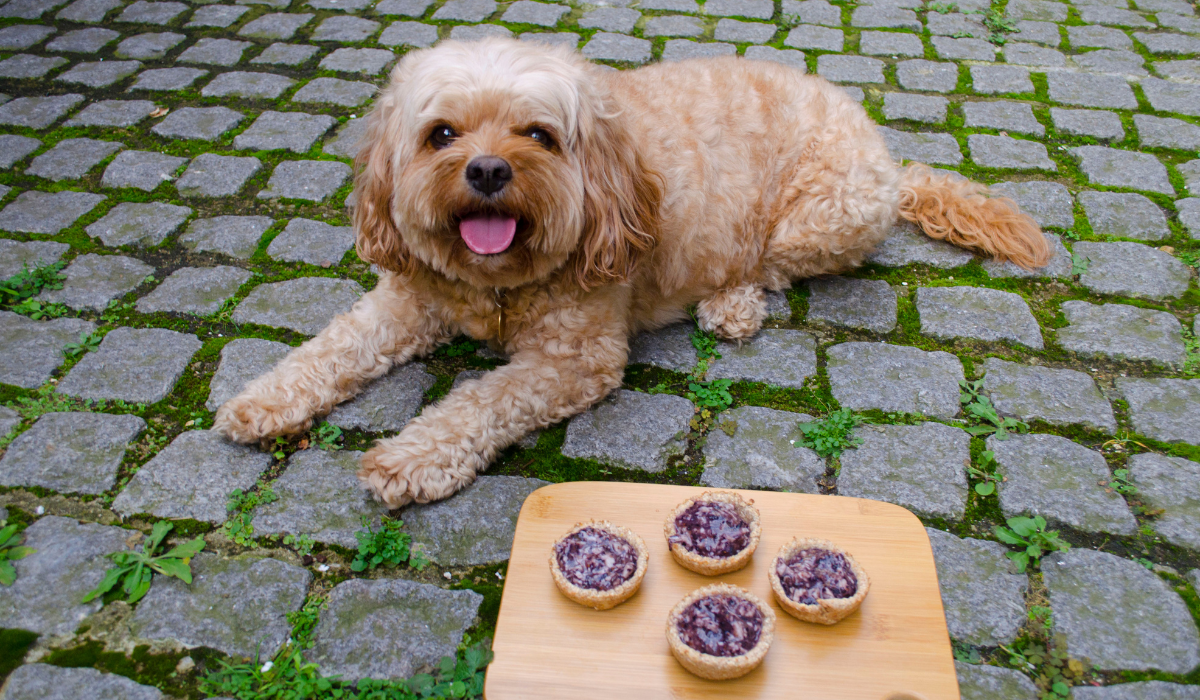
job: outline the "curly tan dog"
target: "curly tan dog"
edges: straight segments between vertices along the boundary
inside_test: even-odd
[[[621,384],[631,334],[683,319],[694,304],[701,327],[735,340],[755,334],[766,314],[764,289],[779,290],[794,280],[853,269],[887,234],[899,216],[918,223],[927,235],[1028,267],[1045,265],[1050,251],[1037,225],[1008,199],[986,197],[986,187],[918,166],[896,167],[865,110],[826,80],[767,62],[725,58],[656,65],[633,71],[607,71],[566,50],[507,40],[450,43],[404,56],[369,116],[367,137],[357,159],[355,223],[358,255],[384,269],[376,289],[219,409],[214,428],[244,443],[307,431],[312,421],[394,366],[426,353],[460,332],[508,352],[510,363],[464,384],[364,455],[359,475],[366,487],[389,507],[444,498],[472,482],[499,451],[531,431],[578,414]]]

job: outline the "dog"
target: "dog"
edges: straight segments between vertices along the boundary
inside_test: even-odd
[[[382,269],[377,287],[217,411],[213,428],[238,442],[253,443],[306,432],[314,419],[356,394],[365,384],[461,333],[487,342],[511,356],[509,363],[461,386],[363,455],[359,477],[371,494],[391,508],[443,499],[472,482],[500,451],[530,432],[583,412],[621,384],[631,335],[684,319],[693,306],[700,327],[728,340],[752,337],[767,315],[764,290],[781,290],[795,280],[846,271],[859,265],[900,218],[917,223],[926,235],[1031,269],[1047,264],[1050,250],[1038,225],[1009,199],[988,197],[985,186],[917,164],[898,168],[865,109],[828,81],[776,63],[728,57],[659,64],[628,71],[609,71],[566,49],[503,38],[410,51],[397,65],[373,107],[356,162],[354,220],[358,256]]]

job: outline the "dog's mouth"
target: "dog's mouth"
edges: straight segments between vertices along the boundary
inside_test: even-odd
[[[521,223],[520,219],[506,213],[493,211],[491,212],[474,212],[462,215],[458,223],[460,236],[471,251],[479,255],[494,255],[504,252],[511,247]]]

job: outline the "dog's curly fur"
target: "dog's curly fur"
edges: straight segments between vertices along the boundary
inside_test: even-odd
[[[797,279],[853,269],[888,233],[899,217],[918,223],[928,235],[1030,268],[1047,263],[1049,249],[1037,225],[1008,199],[987,197],[986,187],[918,165],[898,168],[863,108],[825,80],[773,63],[726,57],[656,65],[632,71],[604,71],[568,50],[498,39],[472,43],[449,42],[404,56],[370,114],[366,139],[357,159],[355,222],[358,256],[384,269],[378,285],[355,305],[218,410],[214,428],[245,443],[299,433],[370,381],[460,333],[491,342],[512,356],[508,364],[464,384],[364,455],[359,475],[366,487],[389,507],[444,498],[473,481],[499,451],[531,431],[584,411],[620,384],[631,334],[680,320],[696,304],[700,326],[728,339],[756,334],[766,314],[764,289],[779,290]],[[458,230],[462,216],[481,211],[501,212],[520,221],[514,242],[502,253],[481,256],[469,250]],[[463,174],[469,160],[482,155],[503,157],[514,171],[510,184],[488,198],[471,189]],[[447,145],[431,139],[437,127],[451,126],[458,136]],[[536,127],[551,139],[530,137]]]

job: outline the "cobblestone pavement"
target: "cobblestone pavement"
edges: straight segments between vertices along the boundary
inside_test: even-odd
[[[961,0],[923,4],[918,0],[596,0],[597,4],[478,0],[236,0],[235,4],[135,0],[0,0],[0,280],[31,266],[62,263],[64,278],[23,303],[4,301],[0,330],[0,516],[22,525],[35,554],[16,562],[17,583],[0,589],[0,698],[202,696],[198,680],[224,660],[271,656],[303,634],[307,657],[345,680],[406,677],[492,633],[515,517],[525,496],[547,481],[606,479],[791,490],[892,500],[918,513],[929,528],[965,699],[1041,698],[1053,666],[1030,645],[1056,644],[1087,666],[1075,698],[1200,698],[1200,345],[1200,289],[1200,18],[1185,0]],[[206,430],[219,404],[354,302],[377,279],[355,255],[346,204],[360,119],[396,58],[416,46],[495,35],[566,44],[614,68],[716,54],[782,62],[838,82],[878,120],[894,157],[956,170],[1014,198],[1045,227],[1057,257],[1033,274],[932,241],[901,225],[862,270],[774,294],[767,328],[745,347],[721,344],[706,379],[732,379],[733,406],[721,417],[701,415],[686,395],[699,358],[684,326],[635,339],[625,387],[589,413],[541,432],[506,451],[478,482],[449,500],[396,513],[434,565],[357,574],[349,569],[359,529],[388,515],[363,496],[353,475],[358,454],[462,382],[505,361],[463,339],[385,377],[335,412],[305,440],[265,451],[228,444]],[[194,583],[159,577],[140,603],[80,601],[109,565],[103,555],[133,547],[159,518],[176,522],[172,542],[203,534],[208,546],[192,563]],[[1041,515],[1075,547],[1019,574],[992,529],[1014,515]],[[830,460],[797,445],[797,424],[842,407],[867,417],[858,447]],[[1029,423],[1029,435],[971,437],[960,401],[960,381],[982,379],[981,390],[1001,414]],[[255,540],[226,527],[230,494],[271,490],[278,499],[246,509]],[[969,466],[1006,477],[989,495]],[[286,535],[312,537],[310,553]]]

